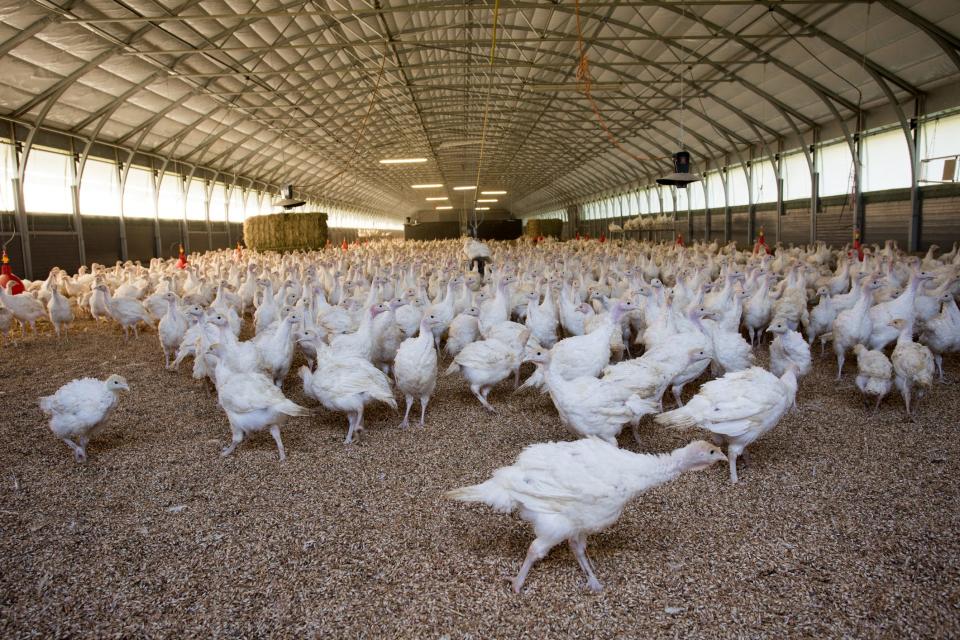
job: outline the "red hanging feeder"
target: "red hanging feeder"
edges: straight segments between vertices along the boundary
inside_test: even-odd
[[[756,255],[762,252],[766,254],[770,254],[770,249],[766,242],[765,238],[764,229],[761,227],[755,243],[753,249],[753,254]]]
[[[6,289],[8,283],[12,282],[13,284],[10,290],[13,296],[23,293],[25,289],[23,284],[19,277],[12,273],[9,258],[5,249],[3,249],[2,256],[2,266],[0,266],[0,287]]]
[[[349,246],[346,238],[344,238],[341,245],[341,250],[346,252],[349,248]]]
[[[860,237],[860,233],[858,228],[854,228],[853,233],[853,249],[856,253],[859,261],[863,262],[864,258],[864,252],[861,244]]]
[[[242,247],[240,242],[238,240],[235,251],[235,256],[237,260],[237,261],[241,261],[243,256],[243,252]]]
[[[178,259],[175,266],[179,269],[184,269],[188,266],[188,262],[187,257],[184,251],[182,243],[179,247],[179,252]]]
[[[683,234],[678,232],[675,244],[681,247],[685,246],[684,243]]]

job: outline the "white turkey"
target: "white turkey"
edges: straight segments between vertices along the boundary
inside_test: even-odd
[[[327,410],[343,412],[347,415],[349,424],[345,444],[357,443],[364,428],[364,411],[366,404],[376,401],[383,402],[396,411],[397,405],[386,375],[367,360],[354,356],[340,354],[322,344],[318,344],[316,370],[312,372],[305,366],[300,367],[299,374],[302,381],[305,395],[319,401]]]
[[[797,388],[796,366],[789,365],[786,372],[779,378],[759,367],[727,374],[721,378],[705,383],[700,390],[684,407],[658,415],[655,420],[658,424],[675,428],[698,427],[711,433],[715,441],[726,443],[731,482],[736,483],[738,479],[736,463],[739,456],[745,453],[745,448],[775,426],[786,412],[794,405]]]
[[[290,417],[307,416],[311,414],[310,410],[297,404],[285,397],[270,377],[258,372],[234,371],[229,367],[220,344],[213,344],[206,357],[215,356],[214,377],[219,403],[226,414],[231,428],[232,436],[231,443],[220,452],[223,457],[229,456],[246,437],[258,431],[269,430],[277,446],[281,463],[287,458],[281,437],[280,428]]]
[[[464,502],[481,502],[501,513],[519,512],[520,517],[532,525],[536,536],[517,575],[512,581],[513,591],[519,593],[533,564],[546,556],[554,546],[566,541],[586,576],[590,590],[599,592],[602,587],[586,554],[587,537],[614,525],[629,501],[645,491],[675,479],[685,472],[705,469],[726,458],[717,446],[703,441],[695,441],[668,454],[639,454],[620,449],[597,438],[588,438],[570,442],[553,442],[530,445],[521,452],[514,464],[497,469],[487,482],[448,491],[445,497]]]
[[[89,440],[100,432],[118,401],[119,391],[129,390],[126,380],[115,373],[103,381],[91,378],[84,378],[72,381],[61,387],[54,394],[39,398],[39,404],[42,411],[50,417],[50,430],[73,451],[77,462],[86,462],[86,450]]]
[[[416,338],[409,338],[402,343],[397,351],[394,361],[393,373],[397,388],[405,396],[406,406],[401,428],[406,428],[409,423],[409,415],[415,399],[419,400],[421,409],[420,426],[424,426],[426,408],[436,386],[437,370],[437,353],[432,332],[433,327],[444,322],[431,314],[425,313],[421,322],[419,334]]]
[[[565,426],[575,434],[581,437],[596,436],[616,447],[617,437],[625,424],[630,423],[637,424],[641,418],[658,411],[658,401],[641,398],[629,387],[613,380],[583,376],[568,380],[550,369],[550,353],[543,348],[532,352],[526,360],[542,365],[549,394]]]
[[[912,419],[918,403],[932,383],[935,370],[934,358],[929,348],[912,340],[913,324],[912,319],[894,319],[889,325],[899,331],[897,342],[892,354],[891,359],[894,371],[894,384],[901,393],[904,401],[907,416]]]
[[[791,363],[796,366],[798,378],[806,375],[811,371],[812,362],[809,344],[803,338],[799,332],[790,329],[785,322],[779,320],[770,324],[767,331],[775,335],[770,347],[770,372],[779,377],[785,373]]]
[[[861,344],[854,346],[854,352],[857,357],[858,372],[855,381],[857,387],[866,399],[875,398],[874,413],[878,410],[883,399],[889,392],[892,386],[893,367],[889,359],[880,350],[871,350]]]

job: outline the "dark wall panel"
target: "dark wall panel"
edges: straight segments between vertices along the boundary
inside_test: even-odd
[[[426,240],[456,238],[460,236],[460,225],[458,221],[444,221],[440,222],[426,222],[415,225],[404,225],[404,238],[410,240]]]
[[[921,236],[920,248],[923,252],[932,244],[938,244],[943,252],[949,251],[954,242],[960,241],[960,196],[955,197],[933,198],[923,200],[923,215],[922,219],[923,229]],[[900,226],[906,227],[909,219],[905,216],[900,219]]]
[[[220,249],[229,248],[231,244],[225,231],[221,232],[216,232],[212,233],[212,249]]]
[[[147,219],[127,219],[125,223],[127,242],[127,251],[128,259],[132,261],[141,261],[145,266],[155,255],[155,236],[154,221]]]
[[[87,217],[83,219],[84,233],[84,239],[87,263],[97,263],[110,266],[120,259],[120,227],[118,218],[94,217]]]
[[[509,240],[519,238],[522,233],[522,221],[518,219],[513,220],[490,220],[482,222],[478,225],[477,234],[480,239],[503,240]],[[603,226],[605,231],[606,225]]]
[[[782,217],[781,226],[781,233],[780,240],[785,246],[806,244],[809,239],[809,228],[810,212],[809,207],[803,208],[786,209],[786,214]],[[775,239],[774,234],[769,234],[769,242]]]
[[[45,279],[53,267],[59,267],[71,274],[75,273],[80,266],[79,251],[77,236],[71,233],[59,233],[55,234],[30,234],[34,279]]]
[[[189,247],[191,253],[206,251],[210,249],[208,234],[205,231],[201,232],[195,232],[191,231],[189,235]]]
[[[162,258],[177,257],[177,245],[182,242],[181,229],[181,222],[173,220],[160,220],[161,246]]]

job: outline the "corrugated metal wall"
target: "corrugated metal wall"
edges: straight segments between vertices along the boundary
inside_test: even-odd
[[[907,247],[911,207],[909,189],[864,193],[864,212],[865,220],[862,241],[880,244],[889,239],[895,240],[903,250]],[[920,247],[924,252],[932,243],[946,250],[960,240],[960,192],[955,185],[921,187],[922,211]],[[821,209],[816,218],[816,238],[839,248],[852,241],[854,213],[850,198],[845,196],[834,196],[821,199]],[[785,245],[808,243],[810,222],[810,204],[808,200],[798,200],[785,203],[785,213],[781,219],[780,241]],[[753,239],[747,237],[748,210],[746,206],[731,207],[731,238],[742,248],[752,245]],[[773,204],[758,205],[755,214],[756,228],[764,227],[768,243],[776,243],[776,211]],[[712,209],[712,239],[722,243],[724,236],[724,209]],[[605,229],[612,220],[621,225],[620,218],[585,221],[578,226],[580,234],[589,233],[595,236],[598,229]],[[693,239],[703,239],[705,231],[704,211],[698,211],[693,214]],[[677,222],[677,231],[687,235],[686,213],[681,213]],[[653,239],[668,240],[673,238],[672,231],[653,232]],[[647,232],[643,232],[644,240],[652,235]],[[627,236],[637,238],[637,231]]]

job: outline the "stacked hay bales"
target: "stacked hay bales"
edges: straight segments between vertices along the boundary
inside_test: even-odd
[[[525,235],[532,237],[537,237],[542,236],[546,237],[551,236],[559,239],[562,233],[563,221],[559,219],[532,219],[527,222],[525,230]]]
[[[328,239],[327,214],[319,212],[303,212],[253,216],[244,220],[244,242],[247,247],[259,251],[275,251],[279,252],[299,250],[319,250],[325,246]]]

